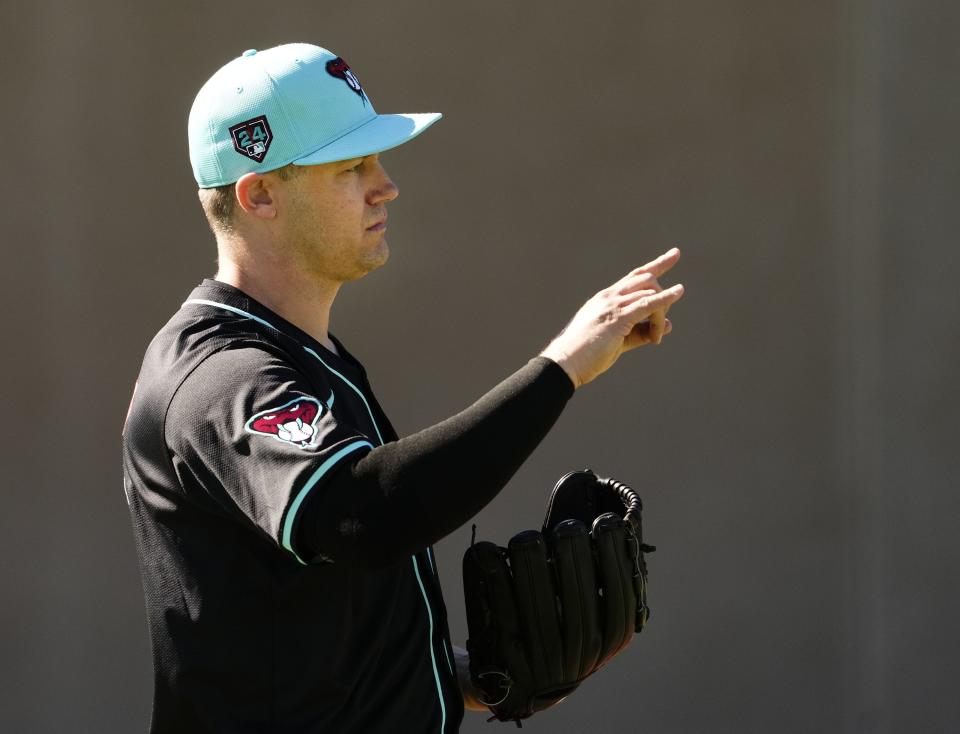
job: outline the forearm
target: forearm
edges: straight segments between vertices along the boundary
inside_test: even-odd
[[[330,556],[335,561],[370,567],[384,564],[428,546],[461,526],[497,495],[551,428],[575,389],[563,369],[547,358],[536,357],[465,410],[442,422],[400,440],[376,448],[357,461],[341,468],[325,489],[307,503],[298,531],[298,542],[305,549]]]

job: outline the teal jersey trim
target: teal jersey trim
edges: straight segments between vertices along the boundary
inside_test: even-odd
[[[414,570],[425,604],[428,613],[429,627],[429,634],[428,645],[430,650],[432,666],[438,693],[438,697],[441,708],[441,723],[440,734],[445,731],[446,719],[446,711],[443,693],[439,676],[434,647],[433,637],[434,629],[432,612],[418,566],[415,556],[411,556]]]
[[[359,440],[351,443],[341,449],[324,461],[321,465],[311,476],[301,489],[291,504],[284,522],[282,534],[282,544],[302,565],[308,565],[298,555],[292,546],[292,532],[298,510],[309,493],[324,475],[338,462],[345,456],[361,448],[367,447],[373,449],[372,443],[365,440]]]
[[[217,302],[203,299],[189,299],[182,305],[193,304],[197,304],[208,305],[220,308],[248,318],[266,326],[275,331],[280,331],[268,322],[260,318],[241,309]]]
[[[303,348],[320,362],[328,370],[337,376],[357,394],[364,403],[376,432],[381,446],[384,442],[382,436],[369,404],[362,391],[355,386],[349,379],[326,363],[317,352],[309,347],[304,346]]]
[[[445,731],[446,711],[442,686],[437,667],[434,640],[434,625],[432,611],[429,600],[424,587],[415,554],[411,559],[416,576],[428,615],[429,629],[428,643],[442,716],[441,734]],[[337,376],[361,398],[367,410],[381,445],[384,443],[378,426],[369,404],[362,391],[358,388],[346,377],[326,363],[314,349],[304,346],[305,350],[317,359],[324,367]],[[436,575],[431,552],[427,547],[427,556],[432,572]],[[452,671],[448,656],[448,665]]]
[[[217,307],[245,317],[266,326],[274,331],[278,331],[280,330],[265,320],[260,318],[241,309],[217,302],[204,299],[189,299],[182,305],[195,304],[207,305]],[[326,404],[328,409],[332,408],[334,401],[334,394],[332,390],[330,396]],[[314,354],[319,359],[320,359],[318,355],[307,347],[303,347],[308,351]],[[329,370],[330,368],[324,362],[324,364]]]
[[[451,674],[455,676],[454,669],[451,659],[447,644],[445,640],[443,640],[443,646],[444,652],[447,660],[449,671],[450,669]]]

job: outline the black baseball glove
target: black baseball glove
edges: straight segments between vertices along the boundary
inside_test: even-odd
[[[560,479],[551,495],[542,531],[528,530],[513,536],[506,549],[486,541],[473,542],[464,555],[463,572],[469,638],[467,642],[472,683],[497,720],[517,722],[560,701],[626,646],[635,632],[640,632],[650,616],[646,601],[647,574],[644,554],[656,549],[643,543],[641,525],[641,499],[632,489],[613,479],[599,478],[591,470],[573,471]]]

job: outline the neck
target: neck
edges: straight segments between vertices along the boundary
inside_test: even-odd
[[[245,267],[241,264],[222,257],[215,279],[238,288],[311,336],[328,349],[336,353],[336,348],[329,336],[328,328],[331,308],[341,284],[337,282],[321,280],[293,267],[279,267],[275,264],[265,267]]]

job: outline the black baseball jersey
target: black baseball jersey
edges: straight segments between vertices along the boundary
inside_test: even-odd
[[[436,567],[430,547],[383,567],[358,571],[297,543],[303,510],[348,463],[398,436],[374,396],[362,365],[335,339],[338,355],[236,288],[207,278],[148,346],[123,432],[124,483],[140,559],[154,659],[155,687],[152,734],[374,732],[439,733],[457,732],[463,712]]]

